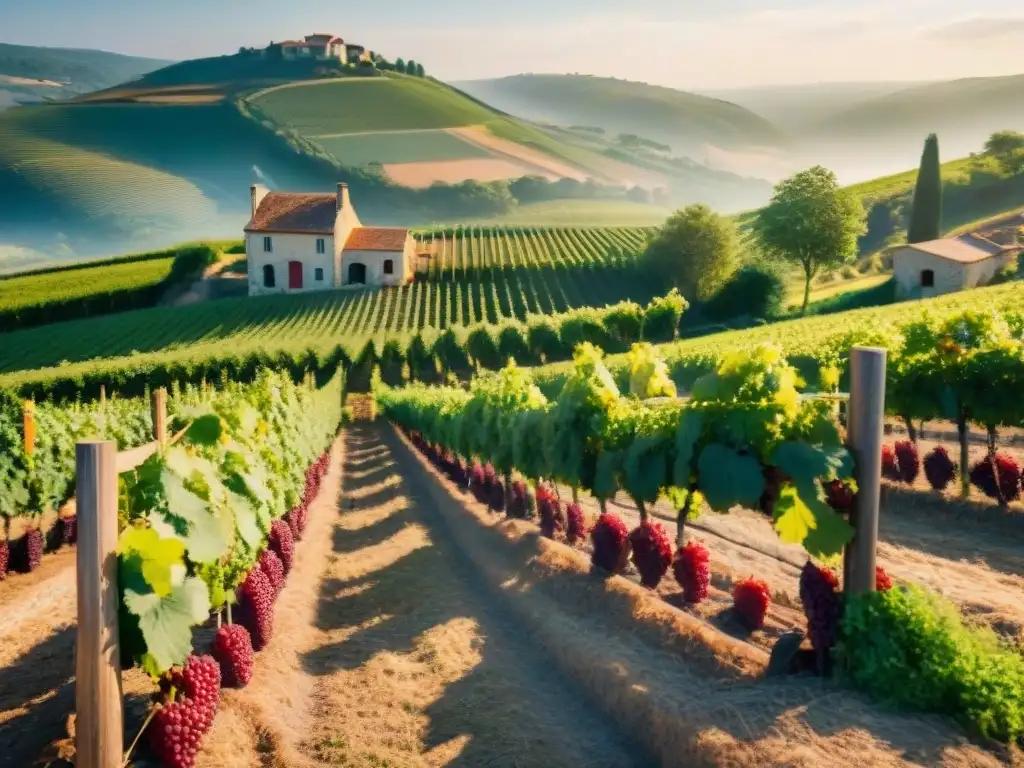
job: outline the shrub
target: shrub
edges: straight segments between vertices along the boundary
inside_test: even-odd
[[[604,314],[603,325],[607,336],[614,342],[613,346],[621,350],[628,349],[631,344],[640,340],[643,323],[643,311],[639,305],[631,301],[626,301],[613,306]],[[609,349],[609,353],[615,350]]]
[[[998,450],[995,455],[995,463],[994,468],[991,457],[987,456],[973,466],[970,470],[970,481],[984,493],[991,498],[998,498],[999,494],[996,482],[996,471],[999,479],[998,487],[1006,501],[1014,501],[1020,497],[1021,489],[1021,472],[1019,464],[1011,455]]]
[[[847,265],[842,268],[841,273],[842,277],[846,279],[852,279],[860,276],[860,273],[854,265]]]
[[[958,466],[949,456],[945,448],[937,445],[924,459],[924,472],[929,483],[934,490],[942,492],[955,480],[958,474]]]
[[[592,561],[593,565],[611,573],[619,573],[624,570],[629,554],[629,532],[624,522],[612,513],[602,513],[590,534],[593,545]]]
[[[510,358],[522,365],[537,361],[531,354],[527,341],[522,329],[514,325],[507,325],[502,327],[498,335],[498,350],[503,366]]]
[[[966,627],[955,605],[914,585],[852,596],[847,602],[840,628],[839,654],[847,673],[858,687],[886,702],[918,710],[951,715],[969,723],[983,735],[1009,742],[1024,734],[1024,657],[1015,649],[1004,646],[991,631]]]
[[[679,324],[683,314],[688,307],[688,302],[674,287],[666,296],[653,298],[645,310],[642,331],[642,336],[644,340],[653,342],[674,340],[678,335]]]
[[[913,484],[919,474],[920,468],[920,462],[917,447],[912,441],[906,440],[896,441],[894,448],[894,453],[896,458],[898,479],[907,484]]]
[[[574,545],[584,539],[588,533],[586,517],[581,506],[577,503],[570,503],[566,509],[566,517],[567,521],[566,534],[566,540],[570,545]]]
[[[777,270],[768,266],[748,265],[738,270],[714,297],[709,300],[703,307],[704,314],[712,320],[719,321],[742,315],[761,318],[773,317],[781,314],[785,298],[785,283]]]
[[[672,549],[670,539],[663,525],[658,522],[646,521],[631,532],[629,536],[633,564],[641,575],[641,585],[652,589],[656,588],[672,562]]]
[[[567,355],[555,326],[548,319],[539,319],[529,323],[527,335],[527,342],[530,353],[535,359],[549,362],[565,358]]]
[[[469,355],[478,366],[490,370],[497,370],[503,366],[502,358],[497,344],[487,327],[482,326],[474,329],[468,336],[466,345]]]

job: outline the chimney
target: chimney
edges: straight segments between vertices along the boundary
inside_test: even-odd
[[[339,212],[346,210],[350,208],[349,192],[347,183],[337,183],[336,206],[336,210]]]
[[[261,184],[253,184],[249,189],[249,197],[250,207],[252,210],[252,217],[256,219],[256,212],[262,202],[264,197],[271,191]]]

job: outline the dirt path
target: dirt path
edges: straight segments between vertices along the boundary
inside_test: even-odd
[[[510,616],[443,532],[415,477],[399,471],[396,460],[374,426],[352,428],[347,438],[343,512],[333,532],[333,552],[321,586],[317,623],[320,632],[303,662],[315,679],[315,722],[304,750],[316,764],[412,766],[431,765],[486,766],[625,766],[646,764],[616,726],[595,711],[545,657],[543,650],[528,641],[514,617]]]

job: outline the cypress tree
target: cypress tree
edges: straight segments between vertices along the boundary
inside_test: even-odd
[[[916,182],[908,231],[908,243],[917,243],[936,239],[940,237],[942,196],[941,177],[938,142],[937,134],[930,134],[925,141]]]

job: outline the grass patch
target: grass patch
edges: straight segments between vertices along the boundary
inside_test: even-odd
[[[493,157],[488,151],[442,130],[426,130],[409,132],[365,134],[345,136],[316,136],[310,137],[340,162],[348,166],[360,166],[376,163],[384,164],[472,159]]]

